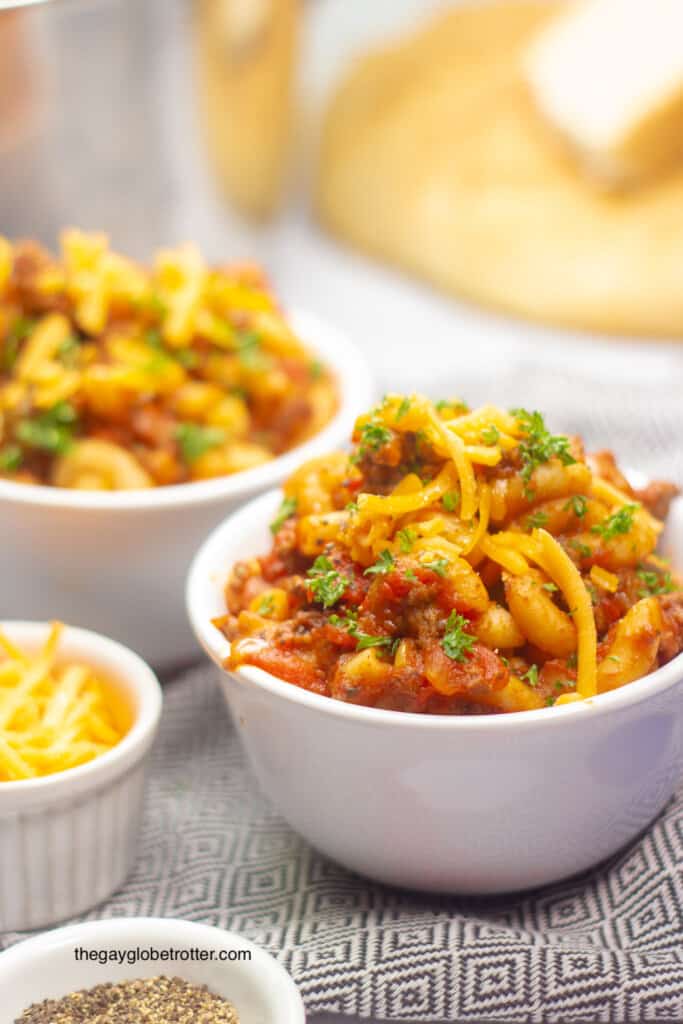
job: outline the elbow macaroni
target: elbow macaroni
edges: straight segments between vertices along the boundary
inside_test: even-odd
[[[484,713],[532,710],[588,698],[646,675],[659,663],[666,628],[683,649],[683,629],[668,614],[666,601],[683,600],[678,583],[653,555],[662,525],[635,498],[598,477],[587,464],[578,441],[549,433],[540,414],[485,406],[472,412],[453,402],[437,407],[421,396],[389,395],[379,407],[357,420],[352,454],[338,453],[303,465],[284,486],[285,500],[272,532],[293,526],[271,555],[239,567],[228,586],[228,615],[218,623],[233,643],[232,664],[254,663],[287,679],[340,699],[405,710],[439,713]],[[277,615],[263,613],[252,598],[245,606],[240,595],[263,579],[278,589]],[[258,634],[259,644],[243,642]]]
[[[336,412],[338,396],[333,374],[310,354],[283,318],[261,272],[254,267],[209,268],[194,245],[161,251],[150,271],[110,251],[106,237],[71,230],[63,234],[61,261],[54,260],[35,244],[0,241],[0,476],[23,482],[92,489],[123,489],[187,482],[240,472],[269,460],[321,430]]]

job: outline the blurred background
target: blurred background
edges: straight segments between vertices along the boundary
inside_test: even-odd
[[[683,479],[680,451],[683,314],[683,194],[678,175],[608,198],[558,151],[517,86],[512,60],[545,17],[549,3],[500,0],[461,22],[451,0],[68,0],[20,6],[0,3],[0,235],[36,238],[54,247],[63,225],[107,231],[115,248],[146,261],[159,246],[195,239],[212,262],[249,258],[262,262],[286,305],[307,307],[346,330],[368,353],[381,390],[415,389],[545,409],[557,427],[584,433],[649,471]],[[433,16],[447,19],[429,29]]]

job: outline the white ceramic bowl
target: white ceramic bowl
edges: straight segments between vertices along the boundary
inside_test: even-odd
[[[651,675],[615,691],[578,704],[499,716],[429,716],[360,707],[312,694],[253,667],[221,673],[223,691],[260,784],[290,824],[322,852],[354,871],[392,885],[439,892],[490,893],[523,889],[548,883],[591,867],[635,837],[666,804],[683,772],[683,655]],[[225,611],[223,586],[233,562],[267,550],[271,540],[268,525],[282,497],[276,491],[255,500],[219,527],[199,550],[189,575],[187,596],[190,619],[202,646],[217,664],[222,666],[231,646],[210,621]],[[683,564],[683,507],[675,502],[668,545],[678,564]]]
[[[324,430],[300,446],[261,467],[223,478],[190,484],[127,492],[87,492],[0,481],[0,618],[47,620],[57,618],[110,635],[132,647],[157,668],[173,667],[197,653],[183,608],[183,588],[191,558],[208,532],[231,511],[256,494],[280,484],[302,461],[336,447],[349,436],[355,417],[370,406],[373,396],[370,374],[363,357],[347,338],[308,314],[298,313],[289,318],[295,330],[337,375],[340,389],[340,411]]]
[[[122,884],[134,861],[141,816],[145,762],[158,727],[162,703],[161,690],[154,673],[136,654],[112,640],[82,629],[66,628],[59,647],[60,660],[78,659],[91,665],[116,682],[133,709],[135,718],[131,729],[115,747],[93,761],[61,773],[27,781],[0,782],[0,932],[44,927],[82,912],[105,899]],[[0,626],[22,649],[34,650],[43,645],[50,627],[43,623],[3,622]]]
[[[257,946],[236,934],[202,924],[173,919],[125,918],[79,924],[46,933],[15,945],[0,955],[0,1024],[12,1024],[28,1006],[46,999],[58,999],[73,992],[100,984],[163,975],[180,977],[189,982],[207,986],[216,994],[233,1002],[242,1024],[304,1024],[305,1016],[301,998],[292,979],[276,960]],[[213,958],[188,961],[101,964],[93,960],[76,960],[74,951],[80,948],[92,952],[119,951],[128,953],[138,948],[142,950],[173,951],[183,954],[196,950],[208,953]]]

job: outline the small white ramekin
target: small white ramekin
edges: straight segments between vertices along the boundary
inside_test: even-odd
[[[188,611],[198,638],[211,658],[222,668],[220,684],[261,786],[288,822],[321,852],[356,872],[391,885],[439,892],[492,893],[524,889],[547,884],[591,867],[629,842],[663,809],[683,775],[683,654],[644,678],[609,693],[564,707],[492,716],[422,715],[359,706],[312,693],[249,665],[235,672],[224,668],[231,645],[211,621],[225,612],[224,584],[234,563],[267,551],[273,540],[268,527],[283,495],[273,491],[251,502],[214,531],[197,554],[187,584]],[[683,565],[683,500],[673,503],[665,545],[676,567]]]
[[[31,1004],[47,999],[58,999],[73,992],[100,984],[162,975],[179,977],[196,985],[205,985],[214,993],[230,1001],[236,1007],[241,1024],[305,1024],[305,1013],[301,997],[295,984],[283,967],[265,951],[237,934],[202,924],[175,919],[127,918],[72,925],[19,943],[0,955],[1,1024],[12,1024]],[[80,949],[93,953],[119,951],[130,955],[137,950],[170,951],[205,954],[188,960],[105,963],[83,958],[76,960],[76,951]]]
[[[67,627],[60,642],[59,659],[84,661],[116,683],[133,708],[134,720],[131,729],[114,748],[89,763],[54,775],[18,782],[0,782],[0,932],[43,927],[79,914],[105,899],[124,882],[134,860],[141,817],[145,761],[157,731],[162,703],[161,689],[153,672],[136,654],[114,641],[88,631]],[[3,622],[0,627],[21,649],[36,650],[44,643],[50,628],[47,623]]]
[[[197,646],[185,614],[182,591],[191,559],[203,539],[224,517],[254,495],[281,484],[304,460],[323,454],[347,441],[357,416],[369,407],[375,394],[365,357],[347,337],[310,314],[292,312],[289,318],[296,332],[337,377],[340,395],[339,411],[323,430],[295,448],[261,466],[229,476],[193,483],[129,491],[105,492],[75,490],[0,480],[0,618],[48,620],[55,617],[106,634],[130,646],[157,669],[173,667],[197,655]]]

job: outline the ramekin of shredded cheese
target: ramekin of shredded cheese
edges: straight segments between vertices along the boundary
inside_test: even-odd
[[[132,651],[101,635],[56,623],[0,622],[0,855],[4,869],[0,875],[0,931],[40,927],[70,917],[101,901],[123,882],[134,857],[143,794],[144,764],[159,724],[162,691],[152,670]]]

